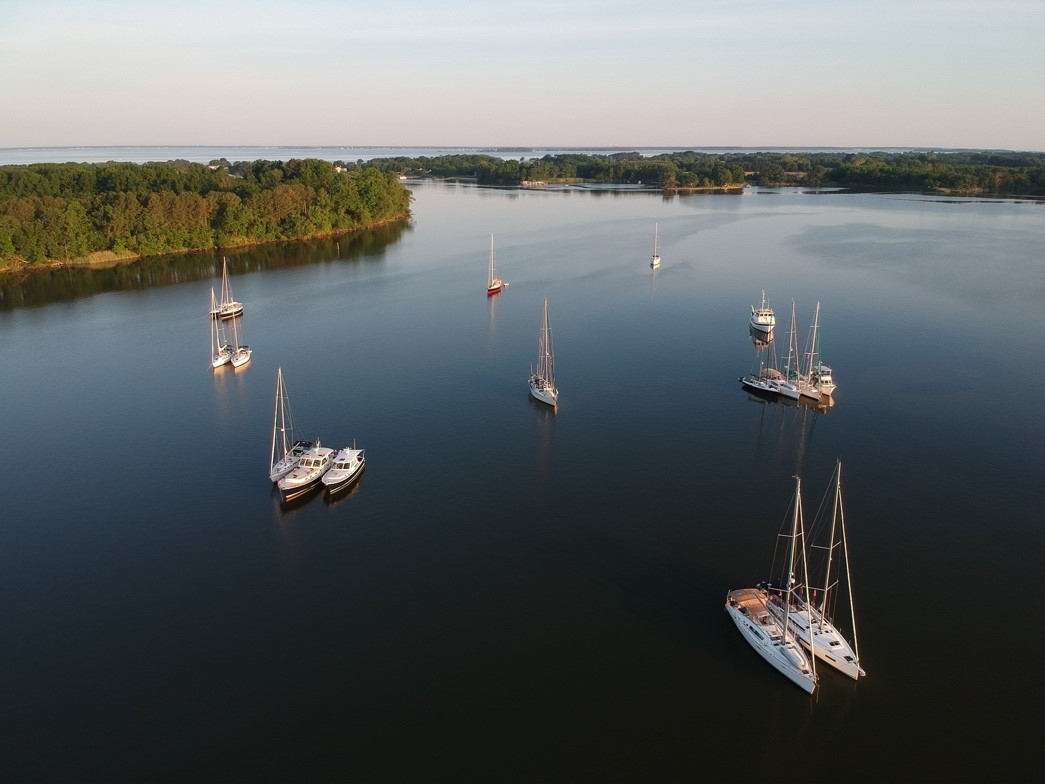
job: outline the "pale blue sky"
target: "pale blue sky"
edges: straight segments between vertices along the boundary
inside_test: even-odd
[[[630,0],[451,0],[291,1],[0,0],[0,147],[137,144],[262,145],[743,146],[965,147],[1045,150],[1045,0]]]

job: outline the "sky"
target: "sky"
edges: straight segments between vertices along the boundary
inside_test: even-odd
[[[285,0],[0,0],[0,147],[116,145],[249,145],[611,147],[908,147],[1045,150],[1045,0],[529,0]]]

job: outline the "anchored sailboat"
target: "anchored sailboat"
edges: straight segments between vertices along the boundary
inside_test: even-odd
[[[294,425],[290,405],[283,379],[281,367],[277,371],[272,441],[270,456],[270,480],[276,482],[296,467],[304,453],[314,445],[311,441],[294,440]]]
[[[769,663],[792,682],[811,694],[816,687],[818,680],[815,670],[815,659],[807,656],[798,641],[798,634],[782,619],[787,618],[800,590],[805,590],[805,606],[809,605],[805,574],[806,560],[801,505],[801,479],[795,476],[796,486],[793,501],[793,514],[790,535],[780,533],[781,538],[787,540],[787,554],[784,571],[779,580],[751,588],[736,589],[728,592],[725,605],[726,611],[749,644]],[[802,582],[796,582],[795,573],[802,566]]]
[[[651,257],[650,267],[653,269],[658,269],[661,263],[661,258],[659,252],[659,224],[655,224],[655,236],[652,256]]]
[[[488,270],[488,283],[487,292],[489,296],[498,293],[509,285],[505,282],[497,277],[495,263],[494,236],[495,235],[491,234]]]
[[[211,292],[210,327],[211,341],[211,360],[212,368],[216,369],[221,366],[230,362],[233,356],[233,352],[224,333],[224,328],[219,319],[214,318],[216,307],[215,293],[212,286]]]
[[[538,355],[536,372],[532,365],[529,380],[529,386],[531,394],[537,400],[556,407],[559,393],[555,383],[554,372],[554,357],[548,313],[548,303],[545,297],[542,322],[538,345]]]
[[[223,257],[222,283],[221,286],[221,297],[216,307],[212,305],[211,315],[224,320],[235,318],[243,313],[243,304],[233,299],[229,279],[226,257]]]
[[[837,461],[832,480],[834,493],[827,546],[810,544],[810,560],[823,560],[812,568],[822,570],[823,583],[819,594],[814,590],[809,605],[803,605],[800,600],[791,607],[789,617],[800,642],[818,658],[854,680],[867,676],[860,663],[846,531],[841,496],[841,462]],[[851,630],[852,643],[846,640],[834,619],[838,592],[844,583],[848,600],[847,616]],[[812,559],[813,555],[822,556],[822,559]]]

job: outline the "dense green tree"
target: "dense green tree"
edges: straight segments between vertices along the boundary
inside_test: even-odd
[[[410,196],[394,174],[372,169],[340,170],[328,162],[306,159],[286,162],[259,161],[208,166],[182,161],[164,163],[48,164],[0,167],[0,266],[19,259],[30,262],[82,258],[99,251],[140,256],[292,239],[349,231],[409,216]]]

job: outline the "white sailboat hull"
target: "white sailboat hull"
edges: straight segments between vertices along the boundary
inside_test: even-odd
[[[725,609],[743,636],[759,655],[790,681],[808,693],[812,693],[817,684],[817,678],[807,657],[795,640],[793,635],[784,631],[780,622],[770,611],[763,594],[756,589],[738,589],[728,592]]]
[[[531,377],[529,385],[531,395],[537,400],[552,406],[557,406],[558,390],[551,386],[546,382],[538,377]]]
[[[228,346],[224,346],[212,357],[212,367],[215,369],[229,363],[231,361],[233,354],[232,350]]]
[[[860,666],[855,653],[850,645],[833,625],[821,617],[820,612],[814,609],[812,613],[812,634],[810,635],[810,614],[804,610],[791,612],[790,617],[794,633],[802,645],[819,659],[845,675],[855,680],[867,675]],[[810,649],[810,636],[812,641]]]

